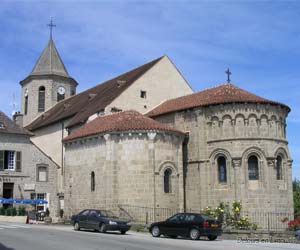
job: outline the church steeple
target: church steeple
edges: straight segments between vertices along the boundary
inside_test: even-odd
[[[53,74],[62,76],[66,77],[70,77],[65,67],[57,50],[53,40],[51,36],[47,45],[40,56],[33,69],[30,75],[48,75]]]
[[[21,113],[23,116],[23,127],[29,124],[45,111],[54,106],[58,102],[63,100],[75,94],[76,92],[76,87],[78,84],[69,74],[59,54],[52,37],[52,28],[54,25],[51,18],[50,26],[50,38],[46,46],[42,52],[31,72],[25,79],[20,82],[22,87],[21,108]]]

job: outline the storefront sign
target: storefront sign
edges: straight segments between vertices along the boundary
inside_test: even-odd
[[[25,184],[24,187],[24,191],[34,191],[35,189],[35,184]]]

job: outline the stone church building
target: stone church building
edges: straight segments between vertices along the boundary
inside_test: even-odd
[[[217,206],[221,201],[230,203],[235,200],[240,200],[249,211],[293,212],[291,160],[286,137],[286,118],[291,109],[286,105],[257,96],[230,83],[223,84],[195,93],[173,63],[167,56],[163,56],[77,94],[76,89],[78,83],[71,77],[66,69],[51,37],[48,43],[31,72],[21,83],[21,112],[15,115],[15,121],[31,132],[30,140],[57,165],[57,203],[59,208],[63,208],[67,217],[85,208],[111,208],[123,205],[156,208],[166,208],[182,210],[189,209],[198,210],[207,206]]]

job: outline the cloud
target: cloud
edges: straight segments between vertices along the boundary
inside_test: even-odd
[[[167,53],[195,90],[199,90],[225,81],[226,77],[224,72],[227,67],[231,67],[233,83],[266,98],[288,104],[292,110],[288,117],[288,131],[290,146],[294,160],[299,165],[299,152],[292,149],[300,147],[300,140],[296,139],[300,120],[299,102],[300,98],[299,79],[300,81],[299,60],[300,52],[299,47],[300,41],[298,24],[300,20],[298,11],[300,6],[299,2],[277,2],[271,4],[267,2],[177,1],[144,1],[140,3],[133,1],[96,1],[64,1],[46,1],[22,2],[1,1],[0,16],[0,108],[10,115],[13,94],[20,100],[20,88],[19,81],[28,75],[49,38],[49,31],[46,25],[52,15],[57,26],[54,30],[54,39],[61,56],[70,74],[80,83],[79,90],[83,90],[91,86]]]

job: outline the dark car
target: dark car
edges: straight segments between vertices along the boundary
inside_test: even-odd
[[[299,229],[295,231],[295,238],[298,240],[300,240],[300,229]]]
[[[78,214],[71,217],[71,221],[74,226],[75,231],[76,230],[85,229],[91,229],[99,231],[104,234],[107,231],[120,231],[122,235],[123,234],[127,234],[125,233],[130,229],[130,225],[128,225],[128,222],[124,220],[121,220],[112,213],[111,211],[103,210],[86,209],[82,211]]]
[[[193,240],[197,240],[201,236],[206,236],[210,240],[214,240],[222,234],[222,224],[216,220],[212,218],[205,215],[194,213],[178,213],[164,221],[152,223],[149,228],[149,230],[153,237],[159,237],[161,234],[169,237],[176,238],[177,236],[188,237]]]

